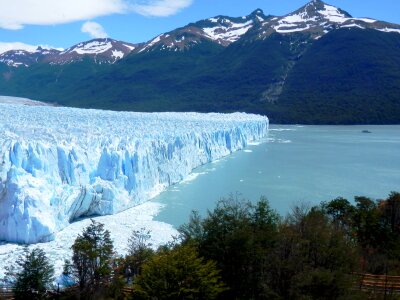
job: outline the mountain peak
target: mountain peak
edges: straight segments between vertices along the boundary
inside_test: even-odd
[[[223,46],[227,46],[242,38],[246,33],[256,25],[258,26],[267,20],[269,17],[265,16],[261,9],[256,9],[250,15],[239,17],[232,17],[221,15],[198,21],[194,23],[189,23],[188,25],[160,35],[145,43],[135,50],[136,53],[147,52],[156,50],[177,51],[183,51],[197,46],[205,41],[212,42]]]
[[[254,10],[252,13],[245,17],[242,17],[248,20],[252,20],[256,22],[257,23],[262,23],[266,21],[270,16],[266,16],[263,11],[264,10],[257,8],[259,9]]]
[[[320,0],[313,0],[308,3],[293,13],[294,14],[301,12],[306,13],[310,16],[321,16],[326,19],[333,22],[342,22],[343,19],[352,17],[350,14],[343,10],[337,7],[328,4]]]
[[[305,5],[306,6],[313,6],[320,7],[326,4],[324,1],[320,0],[312,0]]]
[[[343,24],[349,21],[352,17],[351,15],[337,7],[327,4],[320,0],[313,0],[295,11],[285,16],[276,19],[274,23],[268,25],[272,27],[276,32],[285,34],[290,33],[304,31],[312,32],[312,35],[317,39],[328,31],[339,27]]]
[[[255,16],[259,15],[260,16],[264,16],[264,14],[263,10],[258,8],[259,9],[254,10],[249,16]]]

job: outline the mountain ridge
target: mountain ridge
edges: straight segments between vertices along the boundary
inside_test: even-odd
[[[107,39],[83,42],[60,52],[53,52],[58,61],[46,60],[43,50],[35,52],[36,57],[24,64],[19,61],[17,66],[0,60],[0,94],[25,97],[70,106],[119,110],[148,111],[182,111],[221,112],[242,111],[269,115],[271,122],[319,124],[367,124],[400,123],[400,25],[393,24],[368,18],[355,18],[345,11],[318,0],[310,2],[293,12],[281,17],[266,15],[259,9],[244,17],[218,16],[198,21],[157,36],[145,43],[133,44]]]
[[[83,56],[88,56],[98,63],[113,63],[130,53],[140,53],[144,51],[164,50],[175,51],[183,51],[207,39],[226,47],[239,40],[249,31],[257,31],[258,35],[253,39],[264,39],[274,32],[283,34],[309,30],[314,33],[313,37],[317,39],[333,29],[356,27],[363,29],[371,28],[385,32],[400,32],[400,25],[376,20],[371,18],[353,18],[348,12],[319,0],[313,0],[291,13],[280,17],[264,14],[263,10],[258,8],[248,15],[240,17],[232,17],[221,15],[198,21],[159,35],[145,42],[135,44],[108,38],[101,38],[84,41],[63,50],[52,48],[42,49],[39,45],[35,52],[31,52],[21,49],[10,50],[0,54],[0,61],[14,67],[28,66],[36,62],[43,62],[55,64],[69,63],[81,60]]]

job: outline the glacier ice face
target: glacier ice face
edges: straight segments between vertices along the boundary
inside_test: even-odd
[[[32,106],[0,103],[0,240],[21,243],[33,243],[50,241],[54,238],[54,234],[64,228],[70,223],[80,218],[96,215],[114,214],[141,203],[153,197],[167,187],[182,180],[196,167],[229,154],[246,146],[249,141],[257,140],[267,135],[268,127],[268,117],[247,114],[151,113],[118,112],[43,106]]]

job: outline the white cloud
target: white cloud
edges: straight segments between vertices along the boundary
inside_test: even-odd
[[[56,48],[46,45],[31,45],[19,42],[0,42],[0,54],[11,50],[24,50],[30,52],[35,52],[39,46],[44,49],[53,49],[64,50],[61,48]]]
[[[187,7],[191,4],[193,0],[0,0],[0,28],[10,29],[14,30],[23,28],[24,25],[51,25],[67,23],[76,21],[92,19],[101,16],[116,14],[129,13],[133,12],[148,16],[167,16],[178,12],[182,9]]]
[[[104,38],[108,37],[108,36],[103,27],[98,23],[90,21],[87,21],[82,25],[81,30],[82,32],[87,33],[92,37],[95,38]]]
[[[61,0],[0,0],[0,27],[8,29],[19,29],[28,24],[37,25],[47,25],[67,23],[75,21],[90,19],[99,16],[123,12],[123,6],[121,0]]]
[[[131,1],[130,8],[133,11],[142,15],[149,16],[161,17],[168,16],[172,15],[189,6],[192,4],[192,0],[153,0],[149,1]]]
[[[24,50],[30,52],[35,52],[35,51],[37,48],[37,46],[25,44],[26,43],[16,42],[10,42],[8,43],[4,42],[0,42],[0,54],[11,50]]]

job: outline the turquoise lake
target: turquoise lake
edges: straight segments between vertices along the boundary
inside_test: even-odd
[[[376,199],[386,198],[391,191],[400,191],[400,126],[287,126],[271,125],[268,138],[257,145],[250,145],[245,149],[232,154],[218,161],[196,168],[189,179],[168,189],[152,200],[166,205],[155,219],[178,227],[187,221],[192,210],[198,210],[203,216],[208,209],[213,209],[218,199],[234,194],[255,202],[262,196],[266,196],[272,207],[284,216],[296,204],[304,203],[312,205],[341,196],[351,200],[356,196],[366,196]],[[365,129],[371,133],[363,132]]]

